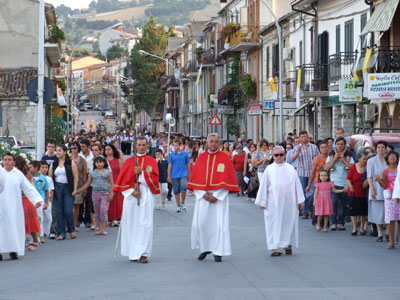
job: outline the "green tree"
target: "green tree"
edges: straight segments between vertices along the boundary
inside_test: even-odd
[[[73,57],[82,57],[89,56],[89,52],[85,49],[81,48],[77,48],[74,53]]]
[[[118,43],[108,48],[106,55],[107,61],[110,61],[114,59],[122,57],[125,51],[120,45],[119,43]]]
[[[165,74],[165,63],[159,59],[152,57],[140,54],[139,49],[162,57],[163,53],[168,41],[168,37],[175,36],[171,28],[167,31],[164,25],[158,26],[154,17],[151,17],[149,21],[142,28],[143,32],[143,36],[131,51],[131,62],[132,78],[136,80],[133,95],[137,111],[145,110],[147,113],[151,113],[158,104],[162,96],[162,92],[160,89],[159,77],[163,74]],[[125,86],[122,86],[126,95],[130,94],[128,90]]]

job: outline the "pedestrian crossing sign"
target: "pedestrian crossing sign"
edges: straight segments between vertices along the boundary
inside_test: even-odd
[[[222,123],[218,115],[219,114],[215,114],[212,118],[209,123],[211,125],[222,125]]]

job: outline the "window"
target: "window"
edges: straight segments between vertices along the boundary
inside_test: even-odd
[[[360,26],[360,34],[362,31],[366,25],[367,21],[367,13],[363,13],[365,14],[361,15]],[[365,41],[365,35],[363,35],[360,40],[361,42],[361,49],[362,49],[367,45],[364,45]]]
[[[340,34],[340,25],[337,25],[336,28],[336,53],[339,53],[340,51],[340,37],[341,39]]]
[[[279,74],[279,51],[278,44],[274,44],[272,47],[272,76],[278,76]]]
[[[269,79],[270,75],[270,71],[269,73],[270,67],[270,48],[269,45],[266,49],[266,78]]]
[[[354,25],[353,20],[352,20],[345,22],[345,52],[354,52]]]

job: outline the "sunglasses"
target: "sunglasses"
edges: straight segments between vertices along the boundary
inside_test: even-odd
[[[283,157],[284,155],[284,153],[277,153],[279,154],[275,154],[272,156],[277,157]]]
[[[71,149],[75,149],[75,150],[79,148],[75,147],[71,147]]]

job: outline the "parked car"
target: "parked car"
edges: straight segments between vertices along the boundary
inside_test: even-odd
[[[93,104],[91,103],[85,103],[84,105],[88,110],[92,110],[93,108]]]
[[[381,141],[385,141],[389,144],[393,145],[396,152],[400,153],[400,128],[370,128],[361,130],[357,134],[350,136],[355,139],[355,149],[357,152],[363,147],[369,146],[375,148],[377,142]],[[380,131],[395,131],[398,133],[374,133],[379,130]]]
[[[21,142],[18,142],[16,138],[13,136],[0,136],[0,142],[5,142],[11,146],[19,146]]]
[[[108,110],[103,106],[104,105],[99,104],[98,103],[95,107],[95,110],[102,111]]]

